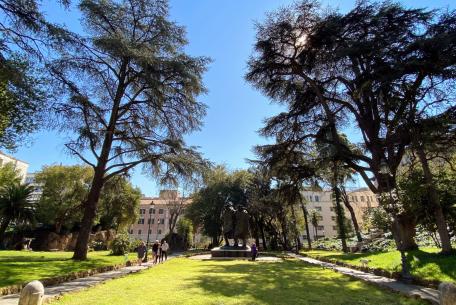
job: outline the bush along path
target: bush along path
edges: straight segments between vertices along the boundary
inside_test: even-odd
[[[100,273],[90,276],[73,280],[45,288],[45,294],[43,299],[43,303],[47,303],[54,299],[59,297],[64,294],[89,288],[109,280],[118,278],[150,268],[156,265],[151,261],[148,262],[141,265],[142,266],[137,265],[120,268],[116,270]],[[13,294],[0,297],[0,305],[17,305],[19,300],[19,294]],[[168,260],[180,255],[176,254],[168,255]]]
[[[336,264],[320,261],[316,259],[299,255],[293,253],[289,253],[290,256],[314,265],[318,265],[325,268],[328,268],[341,273],[373,284],[385,288],[404,294],[411,297],[417,297],[437,305],[439,304],[439,292],[434,289],[416,285],[407,284],[398,280],[376,275],[349,268],[336,265]]]

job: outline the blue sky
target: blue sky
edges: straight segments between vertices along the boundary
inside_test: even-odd
[[[253,145],[265,143],[266,140],[258,136],[256,132],[262,125],[264,119],[280,111],[279,106],[270,103],[267,99],[245,82],[243,77],[246,71],[246,61],[251,53],[255,35],[254,22],[263,20],[266,13],[293,2],[286,0],[234,0],[226,1],[204,0],[171,0],[171,18],[187,28],[189,44],[187,49],[190,54],[207,56],[213,59],[203,81],[210,92],[200,99],[209,106],[202,130],[187,137],[188,144],[199,146],[205,157],[216,163],[223,163],[232,169],[247,168],[245,159],[254,157],[251,151]],[[14,155],[30,164],[29,172],[38,171],[43,165],[56,164],[76,164],[80,161],[71,157],[64,151],[65,135],[50,131],[43,131],[34,135],[32,144],[20,147]],[[76,31],[81,31],[78,12],[74,10],[65,12],[54,6],[55,1],[44,1],[48,17],[66,25]],[[132,176],[132,183],[141,188],[144,194],[151,196],[157,194],[159,188],[151,178],[136,170]],[[441,8],[456,8],[454,0],[409,0],[401,2],[407,6],[414,7]],[[327,0],[322,2],[345,12],[355,5],[355,0],[345,1]]]

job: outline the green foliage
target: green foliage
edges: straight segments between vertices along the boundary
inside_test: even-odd
[[[416,215],[417,223],[430,232],[436,232],[437,228],[432,204],[429,199],[428,186],[425,180],[423,171],[421,166],[413,162],[402,166],[398,180],[398,191],[399,199],[409,212]],[[451,231],[456,232],[456,211],[455,207],[456,201],[456,171],[453,170],[456,164],[456,154],[446,159],[436,158],[430,162],[430,166],[433,173],[434,183],[438,195],[439,203],[443,210],[446,219]]]
[[[203,84],[203,75],[209,62],[208,58],[190,56],[184,47],[187,43],[185,29],[169,19],[169,6],[167,0],[82,0],[78,6],[81,13],[82,35],[68,35],[64,43],[54,50],[49,65],[57,86],[62,89],[57,109],[62,118],[59,122],[62,129],[71,130],[72,137],[66,145],[70,152],[95,169],[94,178],[90,192],[98,195],[105,183],[114,177],[128,174],[135,166],[141,166],[145,172],[162,183],[176,182],[178,177],[189,177],[201,171],[208,163],[194,147],[187,146],[184,139],[186,135],[199,129],[206,111],[206,105],[197,98],[206,91]],[[88,196],[84,209],[86,218],[81,222],[82,226],[75,249],[75,259],[86,259],[87,238],[99,207],[98,196]]]
[[[15,167],[13,163],[9,162],[0,166],[0,188],[2,188],[10,184],[15,184],[20,183],[21,180],[19,171],[15,169]]]
[[[178,221],[176,225],[177,234],[182,237],[184,245],[184,249],[188,249],[192,245],[193,239],[193,226],[192,222],[188,219],[183,217],[181,217]]]
[[[125,177],[117,176],[108,181],[103,188],[100,200],[100,207],[99,211],[100,219],[99,221],[103,228],[106,229],[113,228],[117,230],[122,230],[126,228],[137,220],[140,201],[142,195],[140,189],[133,186]]]
[[[379,230],[384,232],[388,232],[390,230],[391,226],[391,218],[390,216],[384,209],[380,208],[376,208],[374,209],[370,209],[366,211],[363,215],[364,222],[364,228],[366,231],[371,230]]]
[[[130,244],[129,251],[132,252],[136,252],[138,247],[142,244],[142,240],[140,239],[136,239],[134,240],[130,240]]]
[[[131,243],[129,237],[127,233],[118,233],[114,239],[111,244],[111,251],[112,255],[124,255],[128,253],[130,249],[131,245]]]
[[[58,234],[62,228],[70,229],[81,221],[83,204],[87,197],[93,178],[93,168],[86,166],[77,165],[71,166],[54,165],[45,167],[35,175],[35,181],[42,188],[42,194],[37,206],[37,221],[47,226],[53,226]],[[99,218],[99,222],[105,230],[112,228],[122,230],[131,224],[136,221],[141,193],[139,189],[133,187],[129,181],[123,176],[118,176],[108,181],[105,185],[100,196]]]
[[[35,214],[33,204],[30,200],[31,195],[34,190],[34,187],[24,184],[13,183],[6,186],[0,190],[0,215],[1,219],[0,230],[0,241],[4,241],[4,234],[9,225],[19,226],[19,225],[33,222],[35,218]]]
[[[46,96],[43,85],[43,80],[39,79],[30,66],[24,59],[16,56],[8,59],[0,58],[0,148],[5,148],[9,150],[14,150],[19,142],[24,140],[24,136],[35,130],[41,123],[41,116],[46,113]]]
[[[42,194],[37,206],[37,220],[43,224],[55,227],[56,232],[59,233],[63,226],[70,230],[75,224],[80,222],[82,215],[82,205],[87,196],[93,176],[93,171],[90,167],[77,165],[71,166],[53,165],[51,166],[44,166],[41,171],[36,174],[35,181],[42,188]]]
[[[201,225],[204,233],[212,238],[213,243],[218,243],[222,233],[222,228],[221,213],[227,197],[235,204],[246,204],[245,190],[251,177],[247,171],[235,171],[231,173],[223,166],[218,166],[207,171],[204,175],[204,187],[192,195],[192,203],[187,207],[185,212],[187,217],[192,220],[193,224],[197,226]]]

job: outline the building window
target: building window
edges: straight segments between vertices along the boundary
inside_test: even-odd
[[[165,219],[163,218],[161,219],[159,219],[159,224],[165,224]]]
[[[133,234],[133,229],[130,229],[129,232],[129,234]]]
[[[315,209],[317,211],[322,211],[322,207],[320,206],[316,206]]]
[[[143,215],[145,214],[145,209],[140,209],[140,213],[138,214]]]
[[[160,228],[158,231],[158,234],[162,234],[162,230]]]
[[[336,216],[333,216],[331,217],[332,221],[336,221]]]
[[[319,231],[324,230],[324,226],[317,226],[317,230],[321,230]]]
[[[319,198],[320,200],[319,196],[315,195],[315,202],[319,202],[320,201]]]
[[[153,208],[149,208],[149,214],[155,214],[155,209]]]
[[[144,219],[142,218],[138,220],[138,224],[144,224]]]
[[[164,210],[163,209],[159,209],[159,214],[163,214],[164,212]]]
[[[364,202],[364,196],[360,196],[360,201],[363,202]]]
[[[309,201],[313,201],[313,196],[311,195],[309,195]]]
[[[148,224],[154,224],[154,219],[148,219]]]
[[[140,230],[138,230],[138,235],[141,235],[142,231]]]
[[[335,212],[335,207],[330,207],[330,211],[332,212]]]

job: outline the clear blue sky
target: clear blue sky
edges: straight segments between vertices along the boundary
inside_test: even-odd
[[[188,137],[188,144],[199,146],[205,157],[216,163],[225,163],[230,169],[247,168],[245,159],[254,157],[251,151],[253,145],[264,143],[266,140],[259,137],[256,132],[262,125],[263,119],[275,114],[281,109],[276,105],[270,104],[267,99],[245,82],[243,77],[246,71],[246,61],[251,53],[255,35],[254,22],[263,20],[266,13],[293,2],[288,0],[234,0],[226,1],[204,0],[171,0],[171,18],[187,28],[189,44],[188,52],[193,55],[204,55],[214,59],[203,81],[210,92],[201,98],[209,107],[202,130]],[[30,164],[29,172],[38,171],[43,165],[56,164],[75,164],[80,162],[64,152],[65,135],[52,132],[40,132],[33,136],[33,144],[20,148],[14,155]],[[73,30],[79,31],[78,14],[75,10],[64,12],[54,6],[55,1],[44,1],[49,18],[64,23]],[[405,5],[413,7],[444,8],[456,8],[455,0],[402,0]],[[132,176],[132,183],[140,187],[145,195],[156,195],[159,188],[151,178],[141,174],[139,169]],[[353,7],[355,0],[327,0],[322,2],[338,8],[342,11],[346,11]]]

